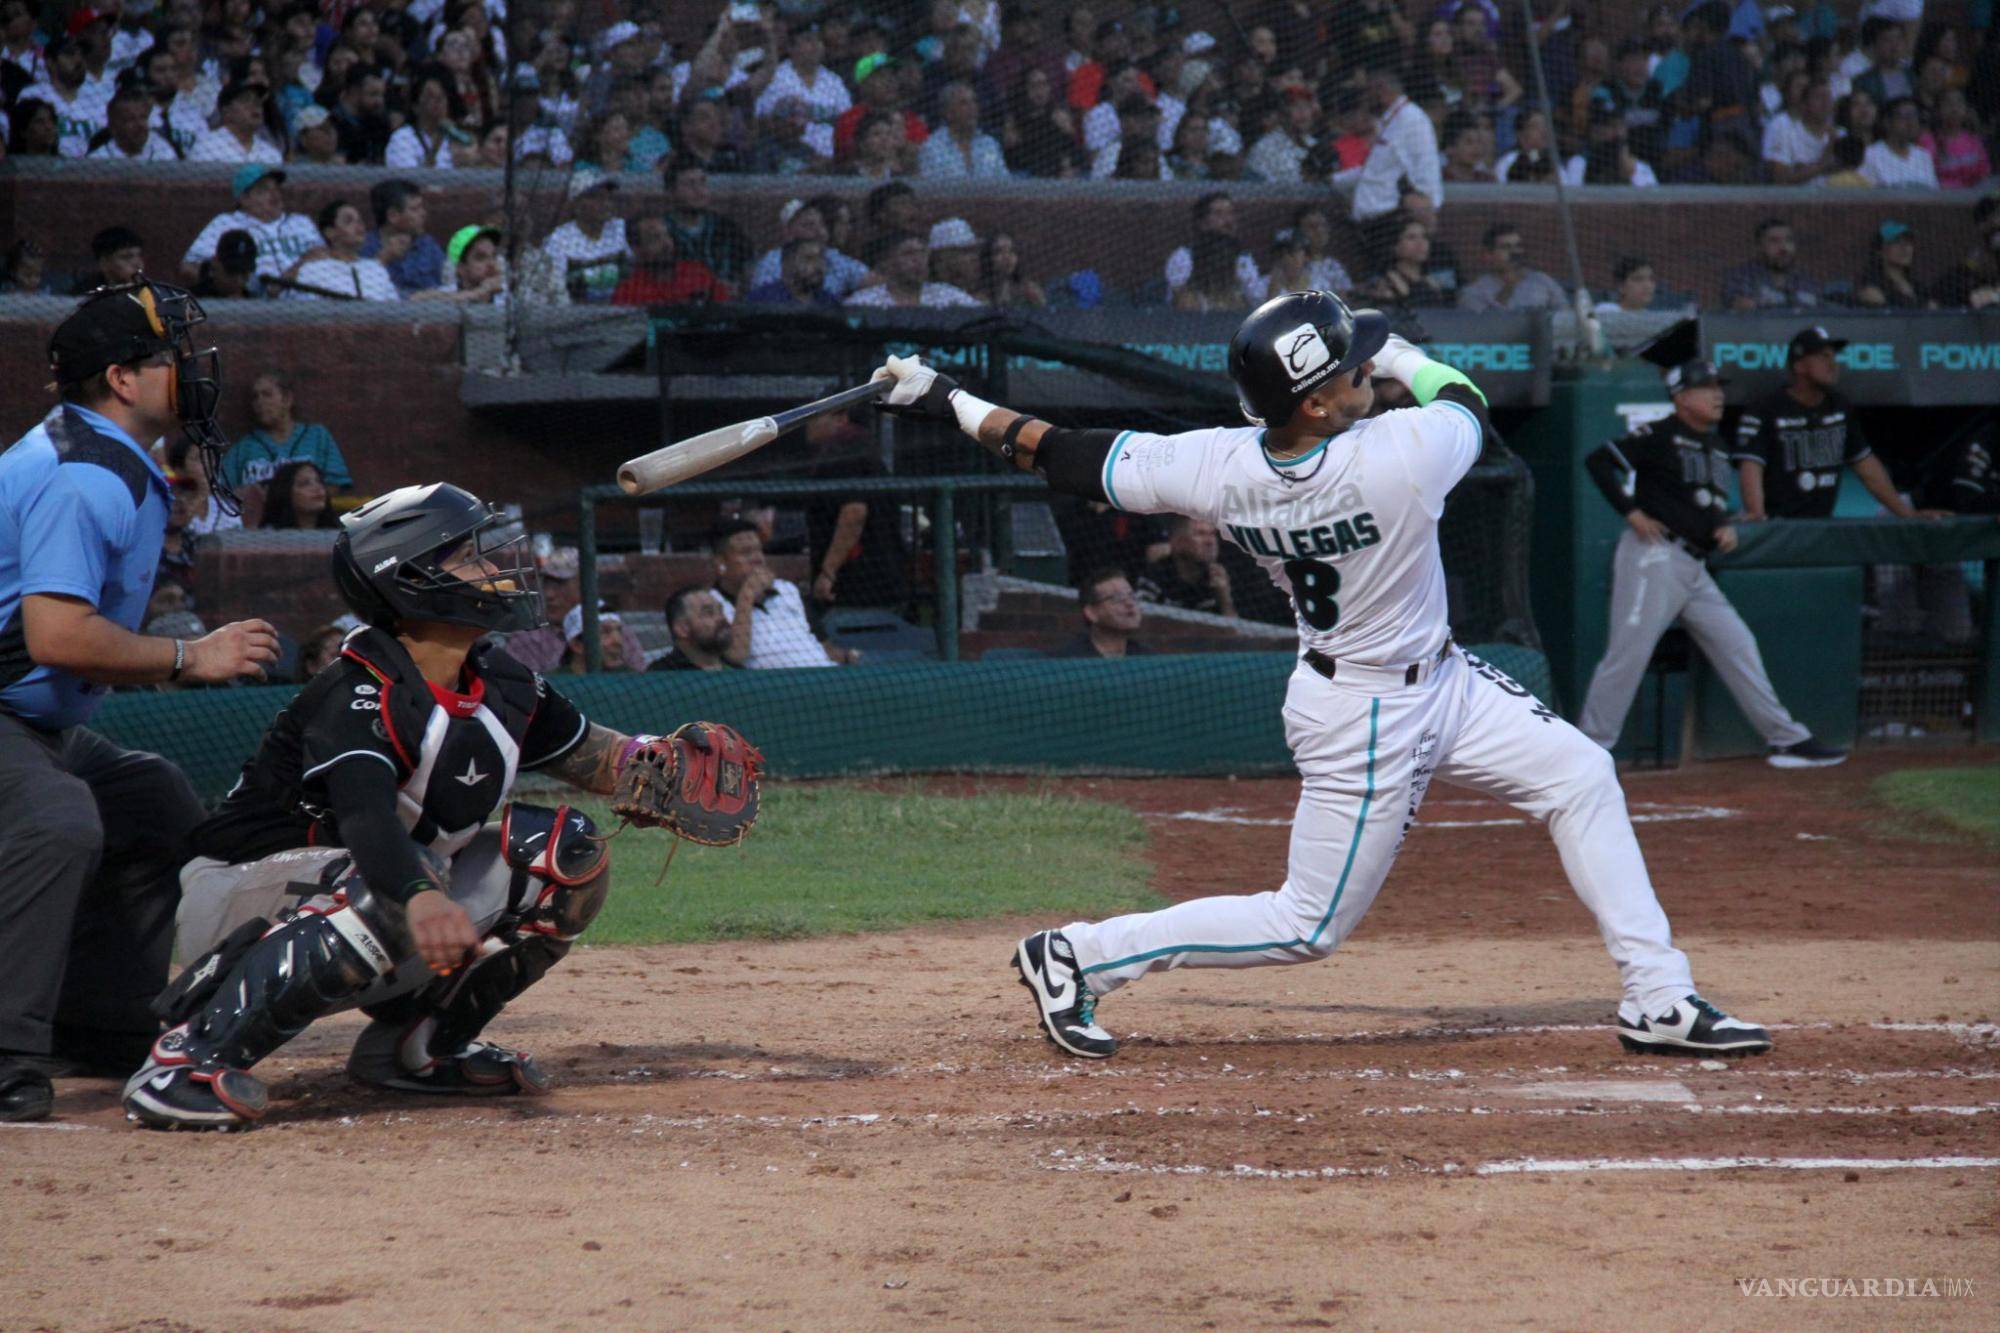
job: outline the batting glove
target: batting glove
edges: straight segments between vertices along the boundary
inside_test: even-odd
[[[959,387],[954,380],[922,364],[920,358],[889,356],[883,366],[875,371],[872,380],[894,380],[894,386],[882,402],[885,410],[921,418],[957,420],[951,396]]]
[[[1374,358],[1376,374],[1410,385],[1414,374],[1431,359],[1419,348],[1397,334],[1391,334]]]

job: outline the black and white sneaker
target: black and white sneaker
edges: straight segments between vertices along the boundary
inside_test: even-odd
[[[1621,1011],[1617,1021],[1618,1036],[1625,1049],[1635,1053],[1694,1055],[1746,1055],[1767,1052],[1773,1045],[1766,1029],[1728,1016],[1696,994],[1691,994],[1659,1016],[1627,1019]]]
[[[238,1130],[250,1128],[267,1111],[268,1095],[263,1083],[247,1071],[225,1068],[203,1068],[190,1064],[162,1065],[151,1062],[131,1077],[124,1087],[123,1103],[128,1119],[153,1129]]]
[[[529,1054],[476,1039],[450,1055],[434,1055],[430,1044],[437,1020],[427,1017],[401,1028],[382,1021],[373,1022],[361,1033],[346,1065],[350,1076],[362,1083],[379,1088],[436,1095],[483,1096],[520,1094],[537,1096],[547,1094],[554,1084]]]
[[[1038,1019],[1045,1033],[1058,1047],[1071,1054],[1087,1058],[1106,1058],[1116,1053],[1117,1041],[1094,1021],[1096,998],[1081,977],[1070,942],[1058,931],[1042,931],[1021,939],[1011,959],[1021,982],[1035,997]]]
[[[1848,751],[1823,745],[1810,737],[1789,746],[1772,746],[1767,755],[1767,762],[1770,766],[1783,769],[1830,767],[1843,763],[1848,757]]]

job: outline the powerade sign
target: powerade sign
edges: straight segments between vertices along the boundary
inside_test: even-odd
[[[1822,309],[1814,312],[1703,315],[1700,337],[1710,359],[1732,380],[1731,398],[1751,398],[1783,383],[1790,338],[1815,323],[1849,344],[1837,357],[1844,371],[1840,390],[1856,403],[1867,405],[1951,406],[2000,404],[2000,314],[1960,312],[1830,313]]]

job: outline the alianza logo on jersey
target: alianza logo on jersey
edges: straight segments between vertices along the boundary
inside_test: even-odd
[[[1226,525],[1226,532],[1237,545],[1251,554],[1280,559],[1312,558],[1344,555],[1379,543],[1382,537],[1372,512],[1364,512],[1307,527],[1284,528]]]

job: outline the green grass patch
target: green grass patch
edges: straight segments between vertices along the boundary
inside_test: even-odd
[[[629,827],[611,844],[614,889],[585,939],[594,944],[638,944],[735,939],[786,939],[833,933],[894,930],[924,922],[1028,914],[1093,917],[1163,905],[1150,888],[1144,822],[1125,807],[1042,792],[953,797],[930,794],[919,788],[869,789],[834,783],[767,784],[760,820],[745,843],[732,849],[681,845],[662,886],[653,886],[673,838],[659,831]],[[600,802],[578,801],[607,830],[617,823]]]
[[[2000,844],[2000,765],[1900,770],[1884,775],[1873,784],[1873,793],[1879,801],[1901,812],[1937,822],[1984,841]]]

